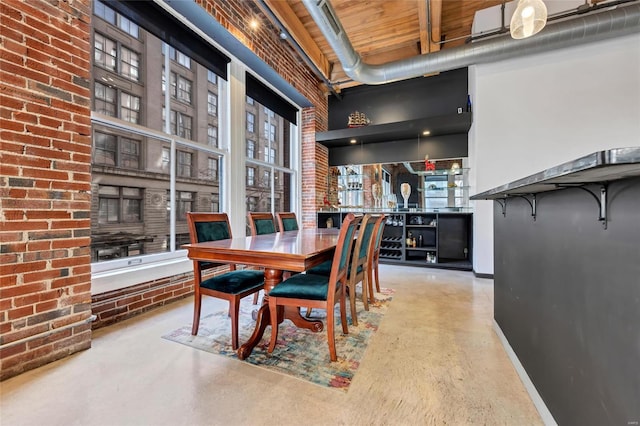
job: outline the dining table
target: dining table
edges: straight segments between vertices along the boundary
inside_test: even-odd
[[[339,238],[339,228],[317,228],[315,229],[306,229],[243,237],[234,237],[230,239],[188,244],[183,245],[189,258],[193,260],[232,264],[239,264],[264,268],[264,296],[262,304],[257,312],[255,329],[248,341],[240,346],[237,353],[240,359],[246,359],[261,340],[267,325],[277,326],[285,319],[290,319],[297,327],[309,329],[315,332],[323,331],[323,321],[309,320],[301,315],[299,308],[287,307],[278,313],[278,318],[271,318],[268,303],[268,292],[281,281],[285,271],[296,272],[303,272],[332,258]]]

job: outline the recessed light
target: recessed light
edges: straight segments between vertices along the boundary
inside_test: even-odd
[[[249,24],[250,28],[255,30],[256,29],[259,27],[259,23],[257,19],[256,20],[255,18],[251,20]]]
[[[356,144],[357,142],[357,140],[355,139],[351,139],[350,142],[352,144]]]
[[[426,136],[426,135],[430,135],[430,131],[426,130],[421,133]]]

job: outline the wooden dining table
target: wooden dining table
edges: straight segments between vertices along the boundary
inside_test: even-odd
[[[238,357],[243,360],[250,355],[253,349],[260,341],[268,325],[276,326],[286,318],[291,320],[296,326],[318,332],[323,330],[323,321],[311,321],[301,316],[299,308],[285,308],[281,317],[272,320],[268,306],[268,292],[281,281],[285,271],[302,272],[323,262],[332,259],[339,236],[339,228],[318,228],[316,229],[306,229],[222,240],[198,243],[186,244],[181,247],[188,249],[188,257],[193,260],[210,261],[218,263],[241,264],[264,268],[264,286],[265,294],[262,305],[257,312],[255,329],[249,340],[238,349]]]

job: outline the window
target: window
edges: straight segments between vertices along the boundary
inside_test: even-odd
[[[184,222],[187,220],[186,213],[193,211],[194,199],[194,193],[186,191],[176,191],[176,220],[179,221]],[[167,191],[166,195],[167,199],[167,211],[170,212],[170,191]],[[170,217],[167,213],[167,219]]]
[[[265,159],[264,157],[265,162],[271,163],[275,163],[276,154],[276,150],[273,148],[266,147],[265,146],[264,151]]]
[[[134,169],[139,169],[140,165],[140,141],[131,138],[121,137],[120,140],[120,166],[125,168]]]
[[[177,175],[180,177],[192,177],[192,159],[193,155],[191,153],[183,151],[178,151],[177,160]]]
[[[254,105],[254,99],[248,96],[246,96],[246,103],[250,105]]]
[[[117,46],[116,42],[98,33],[95,33],[94,38],[94,64],[114,72],[116,71]]]
[[[217,85],[217,76],[213,71],[209,70],[207,70],[207,78],[209,82],[215,85]]]
[[[131,50],[125,47],[121,47],[120,68],[120,74],[132,80],[138,81],[139,79],[140,64],[139,55]]]
[[[218,138],[217,127],[209,125],[207,129],[208,140],[208,144],[213,147],[218,147],[217,142]]]
[[[164,173],[168,174],[170,171],[170,148],[166,147],[162,147],[161,158],[161,169]]]
[[[111,135],[99,132],[96,132],[94,136],[94,148],[93,163],[101,165],[112,166],[116,165],[117,142],[117,138],[115,135]]]
[[[192,85],[191,81],[181,76],[178,76],[177,81],[177,91],[174,95],[177,99],[186,103],[191,104],[191,95]],[[172,89],[175,85],[175,73],[172,73],[172,78],[173,80],[172,85]]]
[[[270,142],[274,142],[275,140],[276,130],[276,126],[267,122],[264,123],[265,136]]]
[[[129,122],[139,124],[140,102],[140,98],[136,96],[131,95],[127,93],[122,92],[121,97],[120,118],[124,120]]]
[[[246,178],[247,178],[246,182],[247,186],[254,186],[255,184],[255,168],[251,167],[247,167],[246,172]]]
[[[261,185],[265,187],[270,187],[271,183],[271,173],[269,170],[265,170],[263,174],[263,178],[261,184]]]
[[[175,61],[186,68],[191,69],[191,61],[190,57],[179,51],[173,47],[169,46],[165,43],[162,43],[162,53],[164,56],[168,47],[169,52],[169,56],[171,60]]]
[[[139,169],[140,163],[140,141],[135,139],[96,131],[94,134],[94,149],[93,162],[95,165],[110,166],[118,166],[124,168],[135,169]]]
[[[214,193],[215,194],[211,194],[211,212],[218,212],[220,211],[219,204],[220,206],[219,199],[219,195]]]
[[[99,198],[98,222],[102,224],[111,223],[123,223],[140,222],[140,218],[142,217],[141,204],[143,190],[138,188],[111,186],[104,186],[100,185],[98,190]]]
[[[249,140],[247,140],[247,149],[246,156],[249,158],[255,158],[255,151],[256,145],[255,141]]]
[[[249,112],[248,111],[246,115],[247,125],[247,131],[253,133],[254,131],[255,115]]]
[[[116,117],[116,90],[113,88],[104,85],[98,82],[95,82],[94,87],[94,107],[96,112],[106,115]]]
[[[210,158],[212,157],[208,158],[208,176],[212,179],[210,180],[217,181],[218,179],[218,159],[216,158]]]
[[[170,115],[171,119],[170,124],[170,128],[171,134],[187,139],[191,139],[192,135],[192,118],[189,116],[171,109]],[[164,130],[165,119],[165,111],[163,106],[162,113],[163,128]]]
[[[258,201],[257,197],[252,196],[248,196],[247,199],[246,208],[248,212],[253,212],[257,210],[258,202]]]
[[[138,25],[131,21],[127,18],[119,14],[118,15],[118,27],[123,31],[127,33],[135,38],[139,38],[139,29]]]
[[[104,5],[100,0],[94,0],[94,14],[99,17],[115,26],[116,23],[116,12],[109,7]]]
[[[208,114],[212,116],[216,116],[217,114],[217,97],[214,93],[210,92],[208,92],[208,99],[207,97],[208,103]]]

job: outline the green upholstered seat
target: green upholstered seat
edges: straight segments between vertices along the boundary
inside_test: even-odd
[[[277,285],[270,291],[269,296],[274,297],[299,298],[313,300],[326,300],[328,291],[329,281],[328,276],[305,273],[306,274],[297,274],[292,276],[288,279]]]
[[[201,287],[225,293],[234,294],[239,294],[251,289],[256,288],[260,289],[263,287],[264,275],[263,271],[253,270],[235,270],[207,279],[201,282]]]

